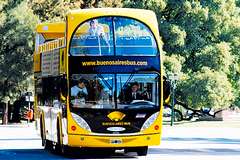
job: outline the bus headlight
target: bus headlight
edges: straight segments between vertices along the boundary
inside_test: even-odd
[[[157,112],[155,113],[148,118],[144,123],[141,129],[141,131],[142,131],[150,127],[150,125],[154,124],[153,123],[157,118],[159,114],[159,112]]]
[[[78,115],[74,113],[71,112],[71,114],[73,118],[77,123],[80,127],[86,130],[91,132],[91,130],[89,126],[85,120]]]

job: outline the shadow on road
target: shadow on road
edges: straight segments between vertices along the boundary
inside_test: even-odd
[[[151,148],[149,151],[150,154],[167,155],[205,155],[212,156],[210,155],[219,156],[221,155],[226,156],[240,156],[240,149],[236,149],[222,148],[204,148],[190,149],[192,148],[187,149],[175,148],[177,149],[169,148]]]
[[[48,152],[44,151],[42,150],[44,149],[8,149],[4,150],[0,150],[0,159],[3,160],[24,160],[28,159],[35,160],[46,159],[44,160],[52,159],[61,160],[59,159],[64,159],[63,157],[56,155],[54,155]]]
[[[190,141],[198,143],[199,144],[204,144],[206,143],[211,144],[209,143],[214,144],[212,143],[219,144],[240,144],[240,139],[236,139],[220,138],[187,138],[171,137],[166,137],[162,138],[162,140],[167,141],[176,141],[174,142],[178,141],[176,142],[182,141],[187,142],[185,141],[192,142]]]
[[[74,151],[70,153],[63,155],[59,155],[52,153],[52,152],[41,149],[7,149],[5,150],[0,150],[0,160],[16,160],[14,159],[20,160],[24,160],[28,159],[35,160],[43,160],[41,159],[48,160],[58,160],[77,159],[111,159],[115,158],[120,159],[136,159],[138,158],[132,155],[130,154],[132,153],[127,154],[121,153],[116,153],[109,155],[107,155],[103,153],[102,154],[98,153],[92,153],[88,152],[86,153],[82,152],[78,152]]]
[[[41,139],[39,138],[8,138],[10,139],[3,138],[5,139],[0,139],[0,141],[38,141]]]
[[[117,150],[114,154],[114,152],[108,150],[94,149],[87,149],[71,148],[71,151],[63,156],[70,159],[103,159],[111,159],[115,158],[120,159],[133,159],[137,158],[136,154],[129,152],[131,153],[124,153],[123,150]]]

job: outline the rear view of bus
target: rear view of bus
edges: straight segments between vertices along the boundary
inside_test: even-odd
[[[148,146],[155,145],[159,146],[162,122],[162,101],[161,92],[162,88],[161,77],[161,71],[158,28],[155,14],[152,11],[128,9],[93,9],[89,10],[70,13],[67,17],[68,31],[68,55],[69,95],[68,136],[69,145],[73,146],[92,147],[102,147],[120,149],[124,148],[127,151],[135,151],[140,155],[147,155]]]

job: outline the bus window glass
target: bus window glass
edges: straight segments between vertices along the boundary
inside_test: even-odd
[[[60,93],[60,87],[59,78],[57,77],[50,77],[46,78],[43,78],[41,81],[42,88],[41,89],[41,95],[40,93],[39,97],[42,102],[39,102],[39,104],[50,107],[52,107],[54,103],[54,101],[59,101]]]
[[[98,56],[109,55],[113,55],[113,44],[112,17],[106,17],[102,18],[92,19],[80,25],[75,32],[71,41],[70,48],[70,54],[74,56]]]
[[[158,107],[159,105],[159,76],[156,74],[118,74],[117,77],[117,84],[118,92],[117,90],[118,100],[118,108],[130,109],[133,108],[141,108]]]
[[[114,108],[113,102],[114,84],[114,76],[111,74],[74,74],[76,75],[72,75],[71,84],[70,94],[71,96],[71,106],[77,108]]]
[[[127,56],[134,55],[153,56],[158,54],[156,42],[151,32],[148,27],[144,24],[134,19],[127,18],[121,17],[115,17],[114,19],[115,29],[116,49],[116,55],[122,55]]]
[[[45,38],[41,35],[43,34],[38,34],[40,33],[36,34],[35,41],[35,51],[38,51],[38,47],[44,43],[45,42]]]

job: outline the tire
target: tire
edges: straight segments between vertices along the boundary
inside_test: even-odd
[[[148,151],[148,147],[146,145],[145,147],[141,147],[137,148],[137,150],[136,151],[138,156],[146,156]]]
[[[174,120],[175,122],[182,121],[183,120],[183,116],[181,112],[178,110],[174,109]]]
[[[69,147],[63,144],[62,143],[61,139],[59,138],[61,137],[60,134],[61,136],[60,131],[60,125],[58,120],[57,125],[57,142],[55,146],[55,150],[54,151],[58,154],[65,154],[67,152],[68,148]]]
[[[47,150],[52,151],[53,149],[53,145],[52,141],[47,140],[45,134],[44,135],[45,128],[43,126],[43,120],[41,116],[40,121],[40,132],[42,141],[42,145],[46,151]]]
[[[115,154],[115,149],[109,148],[105,149],[99,150],[100,152],[99,153],[103,155],[107,155],[107,156]]]
[[[43,133],[44,128],[43,130],[42,118],[40,118],[40,134],[42,142],[42,146],[45,146],[45,137]]]
[[[45,140],[45,144],[44,149],[49,151],[53,151],[53,145],[52,141],[48,140]]]

